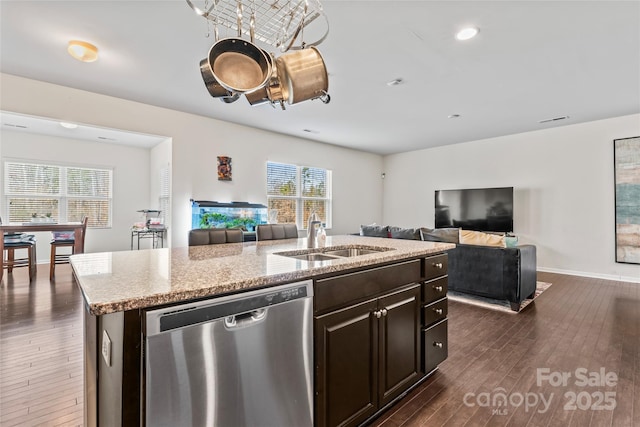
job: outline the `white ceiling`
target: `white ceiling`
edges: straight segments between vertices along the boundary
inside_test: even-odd
[[[210,97],[200,76],[199,61],[206,57],[213,40],[207,37],[207,22],[192,11],[184,0],[94,1],[0,1],[0,72],[21,76],[328,143],[383,154],[408,151],[636,113],[640,112],[640,1],[323,1],[330,24],[329,36],[319,47],[329,72],[330,104],[310,100],[281,110],[268,105],[250,106],[244,98],[230,105]],[[101,59],[93,63],[79,63],[65,52],[69,39],[82,39],[98,45]],[[454,40],[455,31],[469,24],[480,28],[479,36],[465,43]],[[569,119],[541,124],[540,120],[569,115]],[[385,83],[399,77],[405,82],[395,87]]]

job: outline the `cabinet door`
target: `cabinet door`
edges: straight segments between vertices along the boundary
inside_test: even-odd
[[[420,285],[416,285],[411,288],[380,298],[378,304],[378,310],[382,312],[380,319],[379,342],[380,359],[379,364],[379,384],[380,408],[403,392],[421,377],[420,343]]]
[[[359,424],[375,412],[377,405],[378,327],[378,320],[373,313],[377,306],[377,300],[371,300],[315,318],[316,392],[316,426],[354,426]]]

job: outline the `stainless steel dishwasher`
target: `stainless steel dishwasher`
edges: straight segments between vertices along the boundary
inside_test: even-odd
[[[150,427],[163,426],[214,426],[231,427],[250,426],[297,427],[313,425],[312,280],[191,303],[145,312],[145,424]]]

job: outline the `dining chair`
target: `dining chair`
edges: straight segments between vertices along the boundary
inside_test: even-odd
[[[4,251],[7,255],[5,260],[4,252],[2,255],[2,269],[6,268],[8,273],[12,273],[14,268],[21,267],[28,267],[29,271],[29,281],[31,282],[35,277],[37,265],[36,250],[36,243],[35,238],[32,234],[27,236],[23,236],[20,241],[16,242],[9,240],[4,236]],[[16,250],[27,250],[26,258],[16,258]]]
[[[51,248],[50,263],[50,281],[55,277],[55,265],[69,263],[69,257],[75,253],[75,238],[60,240],[54,238],[50,243]],[[81,247],[84,248],[84,245],[88,221],[88,217],[84,216],[82,220],[81,239]],[[64,248],[71,248],[71,253],[58,253],[58,250]]]
[[[256,238],[258,241],[271,240],[290,239],[293,238],[298,238],[298,230],[296,224],[261,224],[256,226]]]

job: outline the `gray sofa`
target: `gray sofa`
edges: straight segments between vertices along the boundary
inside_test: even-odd
[[[243,234],[241,229],[222,229],[213,228],[209,229],[193,229],[189,231],[188,240],[188,246],[195,246],[215,244],[234,243],[243,242]]]
[[[456,237],[456,229],[412,229],[382,226],[362,226],[360,234],[369,236],[412,239],[430,241],[442,241],[457,244],[456,248],[448,250],[448,282],[449,290],[502,300],[509,301],[512,310],[519,311],[521,303],[526,299],[534,297],[537,283],[536,272],[536,247],[532,245],[519,245],[515,247],[495,247],[463,244],[459,244]]]
[[[449,262],[448,279],[449,289],[455,291],[477,295],[490,298],[509,301],[512,310],[519,311],[522,301],[528,298],[533,298],[536,290],[536,247],[532,245],[522,245],[512,248],[505,248],[458,244],[456,248],[449,251],[448,264]]]

